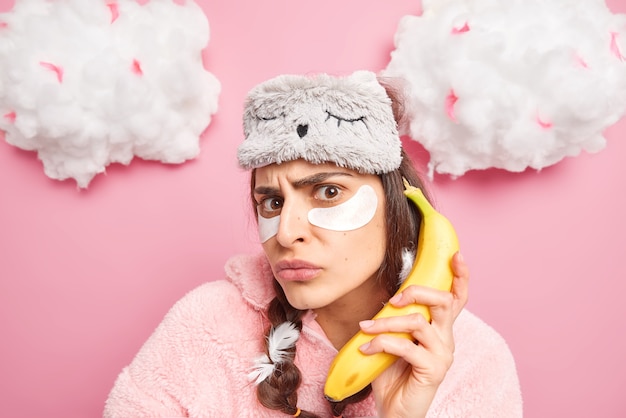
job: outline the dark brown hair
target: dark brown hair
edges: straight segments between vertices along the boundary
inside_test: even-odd
[[[377,272],[377,280],[380,286],[385,289],[389,296],[393,295],[399,287],[399,276],[403,266],[402,253],[404,249],[415,250],[421,221],[421,215],[414,205],[410,204],[404,193],[403,177],[414,187],[420,187],[428,195],[423,183],[408,155],[402,149],[402,159],[400,167],[394,171],[380,175],[385,197],[386,247],[384,259]],[[289,415],[297,414],[297,390],[301,380],[301,372],[293,362],[295,355],[295,345],[287,361],[281,362],[280,367],[275,368],[274,373],[257,386],[257,396],[261,404],[270,409],[281,411]],[[291,306],[278,282],[274,281],[276,296],[268,305],[267,314],[270,325],[265,335],[269,335],[271,329],[287,321],[292,322],[300,331],[302,327],[302,318],[305,312]],[[369,384],[364,390],[341,402],[330,402],[330,407],[334,416],[340,416],[347,405],[358,402],[366,398],[372,392]],[[383,84],[392,100],[394,115],[398,124],[402,123],[403,117],[402,105],[397,93],[389,83]],[[317,414],[303,410],[298,417],[305,418],[317,418]],[[251,193],[255,187],[255,170],[251,174]]]

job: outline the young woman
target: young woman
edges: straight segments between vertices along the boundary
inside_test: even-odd
[[[245,141],[239,146],[239,165],[251,170],[251,192],[263,254],[234,257],[226,266],[227,279],[210,282],[189,293],[175,305],[129,366],[121,372],[105,405],[105,417],[176,417],[277,417],[289,415],[303,417],[522,417],[521,396],[514,361],[505,342],[493,329],[465,310],[469,272],[459,253],[450,261],[455,274],[451,293],[412,285],[399,295],[393,296],[412,261],[406,254],[415,253],[421,215],[403,194],[403,177],[417,187],[425,187],[402,149],[398,133],[399,103],[371,72],[358,72],[346,77],[316,76],[281,76],[261,84],[249,93],[244,114]],[[376,336],[360,350],[367,355],[384,351],[400,358],[363,391],[338,404],[324,399],[323,388],[328,368],[337,351],[360,329]],[[398,306],[418,303],[430,307],[431,322],[418,314],[370,321],[386,302]],[[409,332],[417,342],[391,336],[388,332]]]

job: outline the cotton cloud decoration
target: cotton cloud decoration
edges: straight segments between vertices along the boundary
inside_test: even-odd
[[[202,10],[192,1],[153,0],[142,5],[132,0],[103,1],[65,0],[17,0],[12,11],[0,15],[0,129],[5,131],[6,142],[22,149],[36,151],[48,176],[58,180],[74,178],[80,188],[86,188],[96,174],[104,172],[107,165],[114,162],[128,164],[135,157],[167,163],[181,163],[199,154],[199,137],[216,111],[220,82],[202,66],[201,52],[209,41],[209,24]]]
[[[604,129],[616,122],[623,116],[626,106],[626,15],[612,14],[602,0],[424,0],[422,16],[403,16],[395,36],[395,48],[383,75],[406,78],[408,90],[408,136],[422,144],[430,154],[429,173],[432,179],[435,171],[457,177],[473,169],[499,168],[518,173],[530,167],[538,170],[582,151],[597,152],[605,147]]]

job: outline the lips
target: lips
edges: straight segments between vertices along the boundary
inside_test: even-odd
[[[321,270],[321,268],[317,266],[307,262],[299,260],[286,260],[278,262],[275,266],[274,272],[278,279],[285,281],[307,281],[316,277]]]

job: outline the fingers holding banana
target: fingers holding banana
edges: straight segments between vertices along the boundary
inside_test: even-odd
[[[431,323],[420,312],[401,316],[387,317],[364,321],[360,323],[362,331],[368,334],[377,334],[369,343],[359,348],[365,354],[372,354],[378,352],[384,352],[398,356],[413,364],[418,359],[411,359],[414,354],[424,349],[428,350],[445,351],[445,347],[453,347],[453,341],[451,329],[454,321],[453,300],[450,293],[419,286],[409,286],[401,293],[396,295],[388,302],[397,307],[402,307],[411,304],[418,304],[428,306],[431,312]],[[402,333],[410,334],[415,341],[419,342],[420,348],[412,341],[393,334]]]
[[[423,286],[412,285],[392,297],[388,302],[394,306],[400,308],[414,304],[427,306],[430,312],[430,322],[422,315],[418,313],[400,316],[384,317],[373,320],[362,321],[360,325],[363,332],[377,335],[370,343],[359,348],[365,354],[372,354],[378,352],[385,352],[405,359],[408,363],[415,365],[419,360],[416,355],[425,350],[444,355],[449,352],[450,358],[454,350],[453,323],[467,302],[468,294],[469,271],[460,254],[456,253],[452,261],[452,267],[454,275],[451,292],[442,291]],[[410,334],[418,344],[404,338],[400,338],[393,333],[401,333]]]
[[[424,350],[432,349],[439,345],[445,345],[439,337],[434,329],[421,314],[418,313],[409,315],[397,317],[384,318],[372,321],[364,321],[360,324],[363,332],[370,334],[378,334],[370,341],[359,348],[365,354],[372,354],[380,352],[384,352],[402,358],[409,363],[414,366],[419,364]],[[409,333],[416,341],[420,341],[419,345],[408,339],[404,338],[400,338],[389,333],[397,333]]]
[[[405,288],[389,300],[389,304],[399,311],[413,312],[408,314],[379,317],[360,323],[362,332],[374,337],[367,343],[360,346],[359,350],[367,356],[376,356],[385,353],[399,359],[371,382],[380,416],[392,416],[397,417],[426,415],[439,386],[453,363],[455,347],[453,333],[453,324],[467,302],[469,278],[469,271],[460,254],[456,253],[453,257],[451,264],[453,277],[450,292],[413,284]],[[428,318],[412,309],[402,309],[413,305],[419,305],[427,307]]]
[[[397,361],[371,383],[379,410],[380,416],[413,416],[418,411],[427,411],[436,391],[453,362],[454,342],[452,335],[452,324],[454,320],[453,299],[449,292],[413,285],[391,298],[389,303],[397,307],[418,304],[428,306],[431,312],[431,323],[420,313],[380,318],[360,322],[363,333],[376,336],[358,349],[367,356],[385,353],[398,357]],[[408,334],[417,342],[400,336]]]

